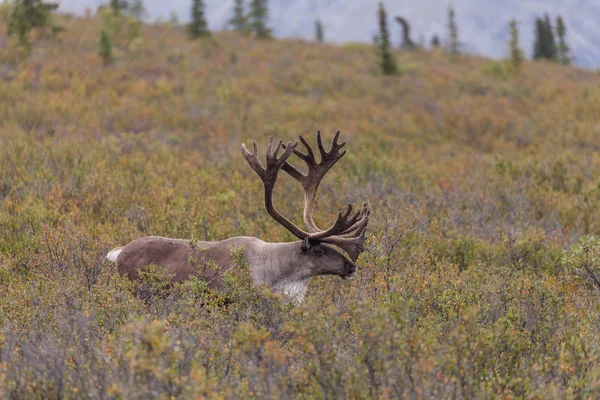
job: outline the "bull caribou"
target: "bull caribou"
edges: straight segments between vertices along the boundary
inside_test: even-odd
[[[249,151],[243,143],[241,149],[243,156],[262,181],[264,188],[264,203],[266,210],[271,217],[300,240],[292,242],[268,243],[254,237],[235,237],[219,241],[194,241],[154,236],[138,238],[125,246],[112,249],[106,257],[116,263],[118,272],[132,280],[139,279],[139,272],[151,265],[158,265],[171,275],[176,282],[196,276],[206,281],[211,288],[219,287],[224,273],[238,265],[233,249],[238,249],[250,268],[254,284],[266,284],[276,291],[286,294],[298,303],[303,300],[310,279],[315,276],[326,275],[336,275],[344,279],[352,276],[357,272],[356,260],[364,249],[365,233],[371,209],[366,204],[353,215],[351,203],[344,212],[339,212],[334,223],[326,229],[320,229],[313,220],[313,212],[318,188],[324,176],[347,152],[341,150],[346,142],[338,143],[339,131],[335,134],[330,150],[325,150],[318,130],[317,141],[320,158],[318,162],[310,144],[300,134],[299,139],[306,149],[305,154],[297,149],[298,141],[286,145],[280,140],[273,151],[273,135],[268,141],[266,148],[266,166],[261,165],[257,144],[253,141],[253,150]],[[273,205],[273,193],[280,169],[284,171],[301,184],[304,191],[304,205],[303,218],[307,231],[302,229],[280,213]],[[287,161],[293,153],[307,164],[308,170],[306,175]],[[199,268],[199,265],[217,264],[218,268]],[[348,255],[349,259],[330,245],[334,245]]]

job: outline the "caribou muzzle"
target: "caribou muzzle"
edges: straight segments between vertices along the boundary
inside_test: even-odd
[[[344,266],[344,270],[340,277],[345,280],[351,278],[356,274],[357,270],[357,266],[353,263],[347,260]]]

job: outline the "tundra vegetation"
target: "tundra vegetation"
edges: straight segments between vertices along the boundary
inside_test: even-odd
[[[113,37],[114,61],[105,67],[97,49],[102,20],[91,16],[85,19],[60,17],[57,21],[64,29],[58,40],[40,38],[26,57],[4,24],[0,30],[0,398],[6,398],[513,398],[595,398],[600,390],[600,244],[594,236],[600,234],[600,76],[593,72],[546,62],[523,62],[518,75],[499,74],[490,60],[463,54],[452,60],[439,51],[393,52],[395,59],[413,67],[402,75],[382,76],[378,56],[372,45],[332,46],[293,40],[258,41],[235,32],[219,33],[200,41],[188,41],[186,27],[169,24],[142,25],[135,46]],[[288,141],[321,128],[326,133],[340,129],[352,149],[322,183],[315,221],[324,227],[343,205],[369,199],[372,212],[364,251],[354,280],[314,278],[300,307],[291,305],[269,290],[251,285],[243,256],[218,292],[196,278],[171,285],[159,268],[145,270],[138,284],[123,278],[105,257],[107,251],[140,236],[158,235],[208,241],[247,234],[272,242],[295,239],[263,210],[262,187],[240,153],[239,144],[254,139],[264,144],[271,133]],[[301,225],[302,188],[289,176],[281,176],[276,193],[278,209]]]

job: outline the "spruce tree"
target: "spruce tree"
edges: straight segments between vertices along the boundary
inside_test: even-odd
[[[110,7],[114,14],[116,15],[120,15],[121,11],[124,7],[124,6],[121,1],[122,0],[111,0],[110,3]]]
[[[540,59],[544,57],[544,41],[545,37],[544,30],[544,21],[540,18],[536,18],[535,33],[534,49],[533,54],[533,58],[536,60]]]
[[[130,14],[135,18],[140,20],[144,17],[146,13],[146,9],[144,5],[143,0],[134,0],[131,5],[129,9]]]
[[[250,20],[250,26],[252,31],[257,38],[265,39],[271,37],[271,30],[267,27],[268,13],[268,0],[252,0],[250,6],[250,12],[249,16]]]
[[[106,30],[102,30],[100,34],[99,53],[102,59],[104,67],[112,63],[113,59],[112,54],[112,43],[110,38]]]
[[[235,0],[235,4],[233,10],[233,17],[229,20],[229,24],[233,27],[234,30],[239,31],[245,31],[247,28],[247,17],[245,17],[243,0]]]
[[[454,9],[450,6],[448,10],[448,32],[449,36],[448,41],[448,50],[451,55],[456,55],[459,51],[458,30],[455,18],[455,14]]]
[[[315,23],[315,37],[317,42],[322,43],[324,42],[324,38],[323,27],[321,22],[318,18]]]
[[[568,65],[571,63],[572,59],[570,52],[570,47],[566,43],[566,38],[565,40],[566,32],[566,27],[563,20],[560,14],[557,18],[557,30],[558,42],[557,57],[559,62],[563,65]]]
[[[400,47],[406,50],[411,50],[415,49],[416,45],[412,40],[410,36],[410,26],[409,21],[402,17],[398,16],[397,15],[396,20],[402,27],[402,41]]]
[[[52,28],[51,19],[51,12],[59,7],[57,3],[45,3],[41,0],[16,0],[13,4],[12,8],[8,16],[8,35],[17,35],[21,44],[30,47],[29,37],[29,33],[35,28],[39,29]]]
[[[510,22],[510,38],[509,45],[511,64],[515,71],[519,70],[524,58],[523,53],[519,46],[519,34],[517,22],[514,18]]]
[[[193,0],[192,3],[191,15],[192,19],[188,27],[189,34],[190,38],[195,39],[202,37],[205,37],[210,35],[205,17],[205,6],[203,0]]]
[[[546,15],[544,19],[540,18],[536,18],[536,27],[534,47],[534,59],[538,60],[541,59],[545,59],[553,61],[556,61],[557,57],[557,50],[554,35],[549,17]]]
[[[545,42],[546,44],[545,53],[548,59],[555,61],[557,60],[557,48],[554,35],[554,30],[553,30],[551,21],[547,13],[544,19],[544,30],[546,38]]]
[[[379,4],[378,16],[379,22],[379,34],[377,37],[377,44],[378,44],[381,61],[381,68],[383,73],[387,75],[392,75],[397,73],[398,69],[390,50],[390,45],[389,34],[387,26],[387,15],[383,4],[381,1]]]
[[[175,26],[179,25],[179,18],[178,14],[174,11],[170,13],[169,20],[169,24]]]

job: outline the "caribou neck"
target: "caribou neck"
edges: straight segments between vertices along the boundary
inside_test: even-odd
[[[309,280],[313,275],[309,268],[303,265],[301,249],[301,241],[277,243],[260,242],[253,246],[246,248],[245,255],[247,262],[251,268],[253,281],[257,284],[264,284],[272,287],[276,290],[284,293],[292,297],[297,301],[301,301],[306,291]]]
[[[252,277],[257,284],[275,285],[283,281],[297,281],[309,279],[311,277],[310,272],[307,268],[302,268],[301,261],[301,241],[276,243],[261,242],[256,245],[246,249],[245,255],[248,263],[252,270]]]

